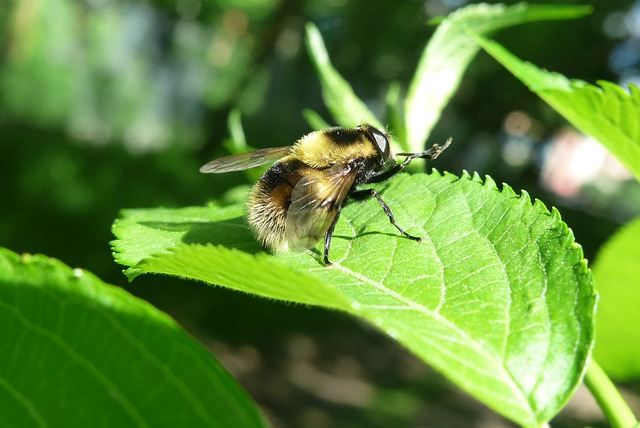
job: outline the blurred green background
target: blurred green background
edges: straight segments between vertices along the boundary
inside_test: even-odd
[[[111,225],[121,208],[198,206],[225,199],[227,190],[251,183],[242,173],[208,177],[197,172],[200,165],[226,152],[221,143],[228,138],[227,119],[232,110],[240,110],[248,143],[254,147],[285,146],[310,130],[300,112],[309,107],[331,122],[304,46],[304,23],[313,20],[321,31],[335,66],[373,110],[381,113],[389,86],[397,81],[405,91],[422,50],[434,28],[425,22],[470,3],[463,0],[380,2],[336,0],[145,0],[5,0],[0,8],[0,245],[17,252],[42,253],[88,270],[164,309],[214,352],[249,391],[276,427],[512,426],[463,394],[380,333],[342,314],[266,301],[198,284],[160,277],[141,277],[129,285],[110,254]],[[558,208],[590,260],[613,230],[640,212],[640,190],[636,182],[596,143],[572,131],[561,118],[485,54],[475,59],[430,139],[432,144],[452,136],[455,143],[434,166],[458,174],[464,169],[485,174]],[[597,2],[592,16],[574,21],[529,24],[501,32],[496,38],[515,54],[542,67],[593,83],[599,79],[640,84],[640,1]],[[553,426],[602,425],[602,419],[587,393],[581,390]],[[624,385],[631,404],[640,409],[637,384]]]

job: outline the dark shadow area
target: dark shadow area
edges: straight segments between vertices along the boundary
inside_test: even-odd
[[[155,229],[176,232],[183,232],[184,234],[181,240],[184,244],[219,245],[230,248],[234,248],[250,254],[254,254],[265,251],[257,242],[247,222],[245,217],[236,217],[236,218],[213,222],[140,222],[141,225]]]

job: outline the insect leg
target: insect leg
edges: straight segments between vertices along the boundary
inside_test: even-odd
[[[387,171],[380,174],[374,176],[367,180],[368,183],[378,183],[384,181],[388,179],[399,172],[411,162],[415,158],[409,157],[402,163],[394,166],[394,167]],[[353,194],[350,195],[353,196]]]
[[[328,257],[330,245],[334,229],[340,215],[340,213],[342,206],[337,206],[337,212],[328,229],[325,235],[324,244],[324,250],[323,259],[325,266],[329,266],[333,263],[330,262]]]
[[[420,242],[422,241],[422,238],[414,236],[409,234],[402,228],[396,223],[395,219],[391,210],[387,204],[383,200],[377,191],[373,189],[365,189],[350,193],[349,196],[357,200],[363,200],[373,195],[378,201],[387,215],[392,225],[398,229],[404,236],[410,239]]]
[[[441,153],[448,148],[452,141],[450,137],[442,146],[436,144],[427,150],[419,153],[398,153],[399,156],[406,156],[406,159],[401,163],[394,166],[394,167],[387,171],[372,177],[366,182],[371,183],[378,183],[384,181],[403,170],[412,160],[419,158],[430,160],[436,159],[439,155]]]

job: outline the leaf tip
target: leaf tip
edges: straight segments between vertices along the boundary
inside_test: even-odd
[[[531,198],[529,194],[526,190],[522,189],[520,193],[520,198],[522,206],[523,205],[528,205],[532,203],[531,200]]]
[[[485,175],[484,182],[485,187],[490,190],[494,190],[499,191],[497,184],[490,175]]]
[[[328,63],[329,59],[328,54],[321,34],[316,25],[311,22],[307,22],[305,26],[306,37],[305,38],[306,43],[309,54],[316,67],[320,64]]]
[[[464,179],[473,181],[473,178],[476,174],[474,171],[473,175],[471,174],[466,170],[462,170],[462,172],[460,176],[459,177],[460,180]]]
[[[503,182],[502,185],[502,193],[510,197],[513,197],[518,198],[518,194],[515,191],[510,185],[505,182]]]

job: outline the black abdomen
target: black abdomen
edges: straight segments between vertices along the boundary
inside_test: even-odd
[[[289,156],[280,160],[267,170],[253,188],[248,203],[248,221],[255,231],[258,239],[264,246],[273,251],[279,252],[289,250],[285,236],[286,217],[291,201],[291,196],[294,188],[306,170],[311,168],[295,158]]]

